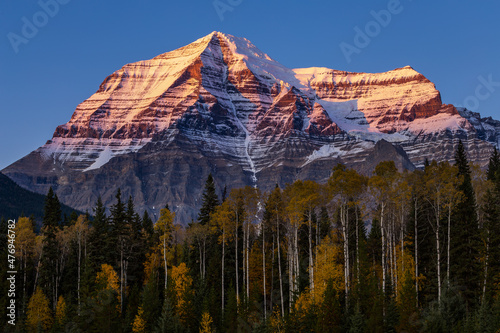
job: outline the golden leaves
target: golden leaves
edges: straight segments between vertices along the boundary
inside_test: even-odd
[[[53,321],[52,314],[49,305],[49,301],[42,291],[41,288],[37,288],[35,292],[30,299],[28,305],[28,309],[26,323],[28,333],[29,332],[39,332],[39,328],[46,332],[51,328]]]

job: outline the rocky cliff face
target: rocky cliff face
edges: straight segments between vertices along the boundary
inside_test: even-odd
[[[154,214],[168,202],[182,222],[187,223],[196,215],[204,181],[211,171],[219,187],[257,186],[266,191],[277,183],[283,185],[298,179],[311,179],[324,182],[335,164],[341,162],[368,174],[372,172],[375,162],[386,158],[394,160],[401,169],[422,165],[425,159],[452,160],[454,148],[459,139],[464,139],[473,160],[485,164],[492,148],[491,142],[499,143],[498,122],[483,119],[442,103],[440,95],[431,82],[410,67],[377,74],[343,72],[325,68],[289,69],[276,62],[245,39],[215,32],[179,49],[151,59],[126,65],[105,79],[95,94],[79,105],[68,123],[57,127],[53,136],[46,144],[2,171],[25,188],[45,194],[52,185],[62,202],[82,210],[91,208],[100,194],[107,205],[112,203],[114,194],[119,186],[125,196],[132,195],[139,210],[147,209]]]
[[[458,111],[461,116],[468,120],[470,124],[474,127],[476,135],[479,139],[496,144],[500,148],[500,121],[492,119],[491,117],[482,118],[480,114],[476,112],[473,112],[464,108],[458,108]]]

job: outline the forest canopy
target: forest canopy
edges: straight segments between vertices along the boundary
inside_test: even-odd
[[[147,211],[136,212],[133,197],[123,198],[119,189],[112,207],[104,207],[99,197],[92,213],[93,219],[84,214],[64,220],[58,198],[50,188],[45,200],[42,229],[37,233],[33,218],[21,217],[16,220],[15,263],[17,271],[17,320],[15,329],[7,323],[8,317],[2,316],[0,324],[6,331],[33,332],[231,332],[425,332],[497,332],[500,328],[500,157],[495,149],[486,171],[468,162],[464,147],[460,142],[455,155],[455,163],[428,161],[423,170],[399,172],[393,162],[381,162],[369,178],[340,164],[332,167],[332,173],[326,185],[304,179],[264,194],[254,187],[233,188],[220,199],[211,174],[206,181],[199,217],[184,227],[175,223],[175,212],[166,205],[155,222]],[[7,258],[7,221],[3,218],[0,225],[2,258]],[[7,290],[7,259],[0,262],[0,284]],[[3,292],[0,304],[5,310],[9,300]]]

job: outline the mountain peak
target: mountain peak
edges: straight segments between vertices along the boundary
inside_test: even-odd
[[[151,59],[128,64],[106,78],[95,93],[77,107],[68,123],[58,126],[51,141],[4,170],[24,187],[45,194],[50,186],[56,188],[59,198],[82,210],[90,209],[99,195],[107,206],[114,201],[114,193],[119,186],[124,190],[123,195],[137,198],[136,207],[155,213],[154,208],[169,203],[179,217],[189,221],[197,211],[204,179],[212,172],[218,184],[228,184],[228,188],[246,185],[257,186],[265,191],[278,182],[280,186],[298,179],[328,180],[333,162],[341,162],[353,166],[388,157],[397,160],[404,167],[412,167],[408,160],[420,167],[426,159],[453,160],[453,150],[449,147],[460,137],[465,140],[474,137],[475,129],[452,105],[443,105],[439,92],[429,80],[409,66],[381,73],[357,73],[318,67],[291,70],[274,60],[246,39],[215,31],[189,44]],[[488,142],[470,142],[471,147],[478,147],[471,160],[484,164],[488,162]],[[401,144],[401,149],[395,149],[381,139]],[[491,140],[500,141],[494,134]]]

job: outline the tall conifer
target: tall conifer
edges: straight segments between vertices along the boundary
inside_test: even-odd
[[[461,291],[466,302],[468,312],[477,299],[477,295],[480,275],[479,256],[479,231],[477,218],[475,193],[472,185],[471,172],[465,148],[460,139],[455,155],[456,166],[458,167],[459,175],[463,177],[463,182],[457,187],[463,194],[463,200],[456,208],[454,214],[453,228],[451,234],[451,272],[450,276],[451,282],[455,282]]]
[[[219,200],[216,191],[215,184],[213,178],[210,173],[206,181],[202,199],[202,206],[199,213],[198,218],[198,222],[204,225],[209,223],[210,215],[215,209],[215,207],[219,205]]]
[[[44,211],[42,233],[44,237],[43,242],[40,273],[40,283],[54,309],[57,303],[58,289],[57,291],[58,267],[58,262],[59,252],[56,234],[59,229],[59,225],[61,220],[61,207],[57,195],[55,195],[52,188],[50,188],[46,197]]]

